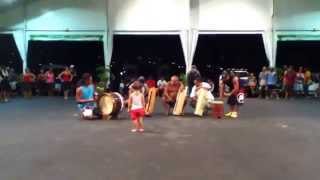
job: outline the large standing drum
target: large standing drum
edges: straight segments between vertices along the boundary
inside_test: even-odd
[[[120,93],[104,93],[99,99],[99,100],[98,104],[103,118],[110,117],[115,117],[123,110],[124,106],[124,100]]]

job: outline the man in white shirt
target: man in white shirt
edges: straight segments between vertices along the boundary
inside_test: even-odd
[[[214,101],[214,97],[212,93],[210,92],[211,86],[211,85],[205,82],[202,82],[201,78],[197,78],[194,82],[195,85],[193,86],[190,94],[191,102],[191,106],[194,107],[196,106],[197,101],[199,94],[200,93],[198,93],[200,89],[204,89],[207,90],[205,96],[206,102],[204,102],[209,108],[210,103]]]

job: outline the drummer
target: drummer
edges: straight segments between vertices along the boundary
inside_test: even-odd
[[[178,76],[174,76],[176,75],[172,76],[170,80],[165,87],[164,90],[162,98],[164,107],[166,111],[167,115],[169,115],[171,110],[175,105],[178,93],[185,87],[181,81],[180,82]]]
[[[210,105],[210,103],[214,101],[214,97],[211,91],[210,91],[212,88],[210,84],[206,82],[203,82],[201,78],[199,77],[194,80],[194,84],[195,84],[192,88],[190,96],[191,102],[191,106],[194,107],[196,106],[198,95],[199,90],[202,88],[207,90],[206,98],[205,98],[207,102],[204,103],[207,104],[208,108]]]
[[[224,96],[227,96],[228,98],[227,102],[230,108],[230,112],[224,115],[227,117],[236,118],[238,118],[239,106],[243,103],[244,99],[243,100],[244,96],[240,89],[239,77],[237,76],[235,72],[231,71],[231,73],[230,71],[226,77],[225,75],[223,82],[223,86],[227,86],[226,85],[230,87],[230,92],[224,92]]]
[[[79,84],[78,88],[76,90],[76,101],[77,101],[80,112],[83,112],[84,109],[89,108],[93,108],[97,107],[96,103],[95,94],[95,88],[92,81],[92,77],[89,73],[85,73],[84,75],[83,73],[82,79]]]

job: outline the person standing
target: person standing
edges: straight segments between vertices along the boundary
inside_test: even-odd
[[[259,75],[259,80],[260,96],[262,98],[266,98],[267,82],[267,78],[268,72],[266,71],[268,71],[267,67],[264,66],[262,69],[262,70]]]
[[[77,71],[75,67],[75,65],[70,65],[70,71],[73,77],[72,80],[71,90],[71,94],[75,95],[73,94],[75,94],[76,86],[77,82],[79,81]]]
[[[248,79],[249,93],[250,97],[254,97],[256,96],[257,84],[257,80],[255,75],[253,74],[255,73],[250,73],[250,75]]]
[[[244,101],[243,100],[244,97],[239,96],[240,90],[240,86],[239,79],[234,72],[230,72],[225,78],[223,82],[225,84],[223,85],[228,85],[230,88],[230,92],[225,92],[224,95],[228,97],[227,103],[229,106],[229,112],[225,114],[226,117],[237,118],[238,118],[240,101]]]
[[[40,72],[37,77],[37,91],[38,95],[43,95],[45,90],[46,81],[46,77],[45,72],[42,68],[40,71]]]
[[[145,113],[144,106],[145,108],[145,99],[144,95],[141,91],[142,85],[138,82],[136,80],[132,86],[132,90],[130,96],[129,94],[128,107],[128,112],[129,112],[134,126],[131,131],[134,132],[138,132],[136,131],[143,132],[144,132],[144,126],[143,121]]]
[[[67,100],[68,100],[69,92],[70,92],[73,78],[73,76],[69,68],[70,67],[65,67],[65,70],[58,75],[58,79],[60,79],[62,83],[62,87],[64,94],[64,99]]]
[[[312,74],[310,69],[309,68],[305,68],[304,79],[304,95],[307,96],[309,95],[309,87],[312,83]]]
[[[304,86],[305,78],[303,70],[303,67],[299,67],[299,69],[297,73],[296,72],[295,85],[295,89],[297,94],[299,95],[303,95],[304,93]]]
[[[55,79],[55,75],[52,69],[51,68],[47,71],[46,71],[45,75],[46,79],[46,88],[48,96],[53,96],[54,87]]]
[[[194,82],[197,78],[201,78],[201,75],[199,71],[195,65],[192,65],[191,69],[187,74],[188,91],[188,96],[190,95],[192,87],[194,86]]]
[[[24,85],[23,90],[23,94],[25,98],[31,98],[32,96],[32,91],[33,85],[36,79],[36,76],[28,69],[26,69],[24,74],[23,75],[23,83]]]
[[[274,97],[278,99],[279,98],[278,94],[275,90],[277,85],[278,77],[277,79],[277,74],[274,68],[271,68],[267,75],[267,98],[272,98]]]
[[[0,68],[0,100],[3,100],[4,102],[8,102],[9,98],[10,85],[9,82],[8,77],[9,79],[9,68],[7,67],[2,67],[4,68]]]
[[[18,76],[13,68],[12,67],[9,71],[9,76],[8,78],[10,86],[11,92],[11,96],[16,95],[17,93],[18,77]]]
[[[288,99],[293,96],[294,92],[293,89],[296,77],[296,74],[292,66],[291,65],[285,73],[284,76],[284,85],[285,95],[285,99]]]

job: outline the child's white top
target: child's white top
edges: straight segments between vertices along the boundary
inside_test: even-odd
[[[131,110],[143,109],[144,107],[142,100],[143,96],[143,94],[141,93],[137,93],[135,92],[131,94],[131,100],[132,104],[131,106]]]

